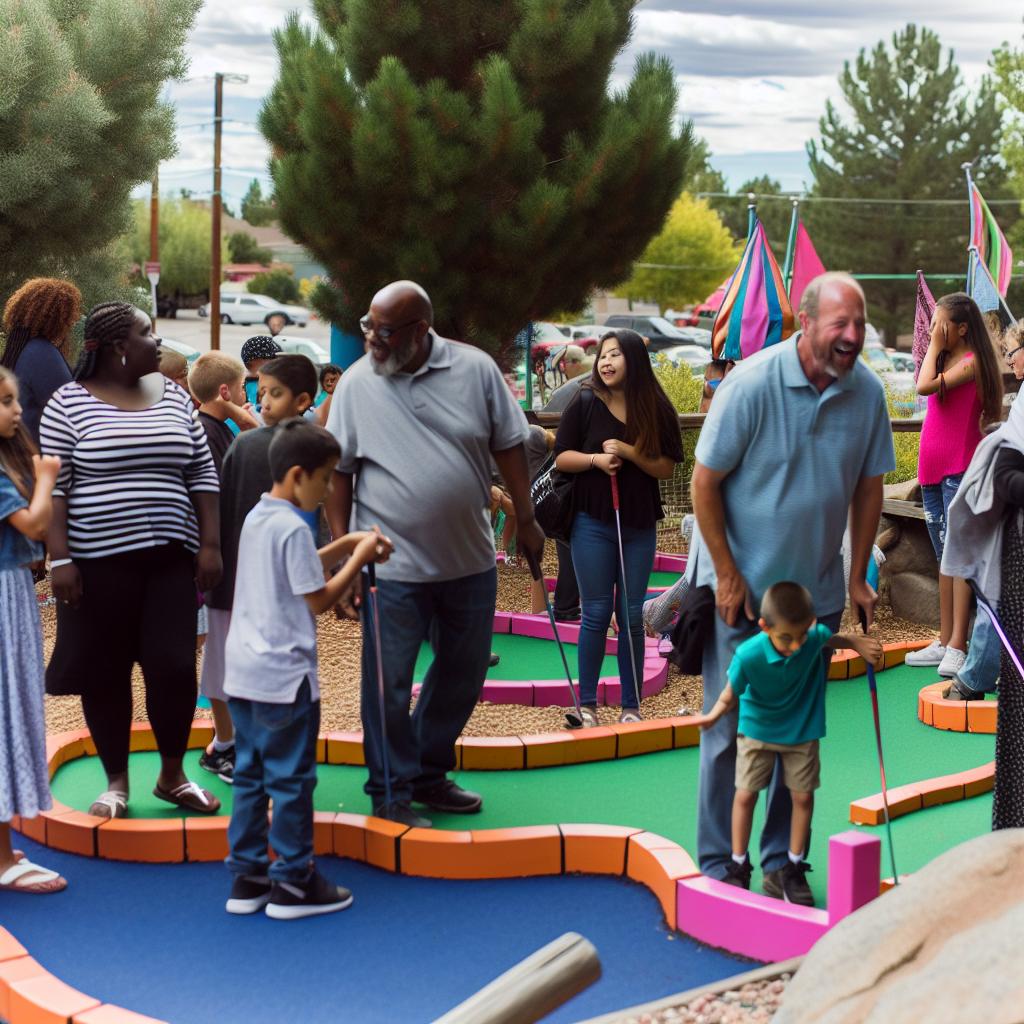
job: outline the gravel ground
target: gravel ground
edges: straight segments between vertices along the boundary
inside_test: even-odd
[[[716,994],[699,996],[680,1006],[669,1007],[636,1016],[623,1017],[618,1024],[751,1024],[770,1021],[780,1005],[786,985],[792,977],[789,973],[784,973],[778,979],[748,984],[741,989]]]
[[[323,614],[318,621],[318,632],[323,729],[358,731],[361,727],[359,708],[359,668],[361,644],[359,625]],[[537,708],[479,703],[463,733],[469,736],[493,736],[548,732],[563,728],[564,709],[554,706]],[[700,676],[683,676],[672,669],[667,686],[658,694],[645,699],[641,705],[645,718],[666,717],[676,714],[681,706],[699,710],[704,695]],[[499,566],[497,607],[503,610],[525,612],[530,610],[529,574],[522,566]],[[84,726],[78,697],[46,697],[46,719],[49,732],[59,732]],[[928,629],[892,616],[888,608],[880,608],[875,629],[884,641],[912,640],[934,635]],[[45,652],[48,659],[55,638],[56,616],[52,603],[41,607]],[[136,667],[133,677],[136,721],[146,721],[142,676]],[[601,723],[616,722],[620,708],[611,706],[598,709]],[[543,562],[546,575],[555,575],[558,568],[552,545]],[[39,586],[40,595],[45,598],[48,594],[48,581]],[[208,717],[209,712],[199,709],[196,717]],[[849,621],[843,626],[853,628]]]

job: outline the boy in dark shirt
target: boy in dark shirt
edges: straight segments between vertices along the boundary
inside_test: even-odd
[[[225,672],[225,646],[233,603],[240,535],[245,518],[273,484],[269,461],[269,448],[279,423],[302,415],[311,405],[318,386],[316,367],[306,356],[286,354],[262,364],[259,375],[259,389],[264,427],[240,434],[229,447],[220,466],[220,536],[223,571],[220,584],[206,595],[208,630],[200,680],[200,691],[216,709],[216,702],[227,703],[223,687]],[[220,757],[216,763],[200,763],[228,782],[230,773],[222,764],[229,757]]]

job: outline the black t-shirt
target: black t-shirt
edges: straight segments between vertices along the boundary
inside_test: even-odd
[[[235,436],[225,423],[206,413],[200,411],[197,418],[204,429],[219,479],[224,458]]]
[[[997,454],[994,470],[993,486],[996,496],[1008,506],[1015,508],[1024,508],[1024,454],[1012,448],[1002,447]]]
[[[611,439],[626,440],[626,424],[616,419],[604,402],[595,394],[582,391],[563,412],[554,447],[556,455],[569,450],[587,453],[602,453],[604,441]],[[658,480],[646,473],[632,461],[624,460],[618,474],[621,520],[624,526],[642,529],[652,527],[663,516]],[[610,479],[602,469],[594,468],[575,475],[573,494],[574,512],[582,511],[595,518],[606,522],[614,520]],[[677,423],[666,416],[660,431],[660,453],[678,464],[684,460],[681,439]],[[587,418],[586,401],[593,405],[589,415],[589,426],[584,434]]]

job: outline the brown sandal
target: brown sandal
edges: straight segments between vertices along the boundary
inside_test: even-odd
[[[221,806],[220,801],[209,791],[202,788],[197,784],[191,781],[187,781],[170,790],[164,790],[157,784],[153,791],[154,795],[160,799],[185,809],[207,814],[217,813]]]

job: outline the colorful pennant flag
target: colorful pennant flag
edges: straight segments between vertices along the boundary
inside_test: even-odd
[[[924,274],[919,270],[917,274],[917,295],[914,326],[914,337],[912,352],[915,364],[914,379],[916,383],[926,354],[930,343],[931,323],[935,306],[935,300],[925,280]]]
[[[1000,309],[1000,296],[985,264],[976,253],[972,251],[970,259],[970,267],[968,275],[967,292],[976,303],[982,313]]]
[[[971,181],[969,188],[971,211],[971,236],[969,246],[976,249],[1000,295],[1005,297],[1011,279],[1013,254],[1001,230],[976,185]]]
[[[715,359],[739,360],[789,337],[794,332],[794,318],[781,271],[769,245],[763,225],[756,217],[740,262],[727,287],[725,296],[714,323],[712,334],[712,354]]]
[[[814,278],[826,272],[826,268],[820,259],[810,238],[802,222],[798,222],[794,247],[793,268],[789,296],[793,311],[799,310],[801,298],[806,287]]]

